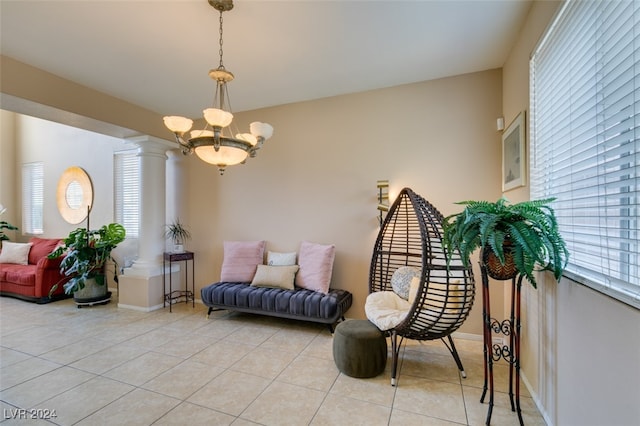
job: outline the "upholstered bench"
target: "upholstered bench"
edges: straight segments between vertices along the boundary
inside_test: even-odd
[[[344,319],[344,314],[350,307],[352,303],[352,294],[345,290],[331,288],[327,294],[297,287],[292,290],[279,288],[259,287],[253,286],[248,283],[232,282],[219,282],[202,288],[201,293],[202,302],[209,307],[208,314],[217,309],[224,309],[320,323],[327,324],[332,332],[335,324],[339,321]]]
[[[335,245],[326,245],[303,241],[298,252],[267,252],[267,263],[264,263],[266,241],[224,241],[224,254],[220,281],[203,288],[201,292],[201,300],[209,309],[208,317],[213,310],[224,309],[327,324],[332,333],[335,324],[340,320],[344,320],[344,315],[352,303],[352,295],[349,291],[330,288],[335,251]]]
[[[333,355],[337,368],[343,373],[351,377],[362,378],[374,377],[384,372],[387,358],[387,345],[384,333],[368,320],[348,320],[339,324],[335,329],[333,345]]]

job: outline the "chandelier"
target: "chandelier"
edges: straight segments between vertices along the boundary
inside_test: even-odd
[[[203,130],[191,130],[194,120],[179,116],[164,116],[164,125],[175,134],[176,141],[182,149],[183,154],[190,154],[194,152],[201,160],[217,166],[222,176],[227,166],[244,163],[248,157],[254,157],[265,141],[273,135],[273,127],[266,123],[256,122],[250,123],[250,133],[236,133],[234,137],[231,126],[233,120],[227,87],[227,83],[234,79],[234,75],[225,69],[223,62],[223,12],[231,10],[233,6],[233,0],[208,0],[209,4],[220,12],[219,23],[219,64],[218,68],[210,70],[208,75],[217,83],[212,107],[203,110],[203,115],[207,124]],[[184,137],[188,131],[190,136]]]

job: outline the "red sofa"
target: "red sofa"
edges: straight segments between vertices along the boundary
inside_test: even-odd
[[[29,240],[33,244],[29,252],[27,265],[0,263],[0,296],[10,296],[42,304],[68,297],[64,294],[63,283],[67,280],[60,272],[60,266],[63,256],[50,260],[46,256],[60,243],[60,239],[46,239],[34,237]],[[50,289],[58,282],[58,289],[49,297]]]

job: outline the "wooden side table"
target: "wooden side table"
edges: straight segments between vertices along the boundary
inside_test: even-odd
[[[184,297],[185,303],[192,302],[192,307],[195,307],[195,276],[194,253],[189,251],[179,253],[165,252],[163,256],[163,290],[164,294],[163,307],[166,307],[168,302],[169,305],[171,313],[174,301]],[[172,262],[185,262],[185,290],[178,289],[173,291],[172,282]],[[166,270],[167,262],[169,269],[169,278],[168,280],[169,286],[168,293],[166,287]],[[189,281],[188,264],[191,260],[191,290],[189,290]]]
[[[521,288],[523,275],[518,274],[512,278],[511,301],[511,310],[509,319],[501,321],[491,317],[490,308],[489,285],[488,273],[484,264],[480,262],[482,281],[484,336],[484,384],[480,402],[483,403],[488,389],[489,393],[489,406],[486,419],[486,425],[490,425],[494,401],[493,363],[503,359],[509,364],[509,388],[508,392],[512,411],[517,412],[518,420],[520,425],[524,425],[520,404],[520,341],[521,319]],[[509,338],[509,345],[493,343],[492,333],[504,335]]]

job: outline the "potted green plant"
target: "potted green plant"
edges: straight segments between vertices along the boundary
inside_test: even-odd
[[[65,254],[60,266],[61,273],[70,278],[64,285],[65,294],[73,293],[76,302],[88,302],[100,299],[107,294],[105,263],[111,259],[111,252],[125,239],[126,233],[125,228],[117,223],[110,223],[96,230],[90,230],[86,228],[78,228],[73,231],[63,240],[63,244],[50,253],[48,257],[53,259]],[[51,293],[57,288],[57,284],[51,289]]]
[[[4,230],[18,230],[18,228],[5,221],[0,221],[0,245],[2,241],[9,240],[9,237],[5,234]],[[2,215],[6,210],[6,208],[0,204],[0,215]]]
[[[480,201],[465,201],[457,203],[466,206],[462,212],[444,218],[444,244],[448,254],[446,258],[450,261],[453,250],[459,250],[464,263],[468,266],[469,257],[474,250],[481,248],[481,261],[487,269],[490,276],[499,279],[512,278],[517,273],[523,274],[535,289],[537,285],[534,274],[537,264],[539,269],[553,272],[555,279],[559,280],[566,265],[569,254],[564,241],[559,231],[554,211],[549,205],[554,199],[534,200],[513,204],[503,197],[496,202]]]
[[[184,242],[191,238],[191,234],[184,226],[178,217],[174,222],[166,226],[165,238],[172,240],[174,245],[173,251],[177,253],[184,252]]]

